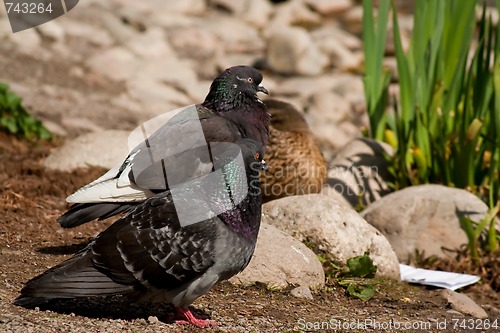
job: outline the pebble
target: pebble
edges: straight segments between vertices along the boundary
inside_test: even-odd
[[[245,0],[233,1],[235,0],[208,0],[207,2],[209,6],[213,7],[220,8],[226,11],[234,14],[238,14],[242,13],[247,6],[248,2],[252,2],[251,1]]]
[[[243,21],[237,18],[220,15],[208,18],[203,23],[203,29],[213,33],[218,37],[219,41],[218,47],[222,48],[227,52],[259,52],[263,50],[265,46],[264,41],[259,36],[257,29],[247,24]]]
[[[247,6],[244,12],[240,15],[247,23],[260,29],[264,29],[266,27],[273,12],[273,8],[271,4],[270,4],[268,0],[252,0],[247,2]],[[230,2],[235,2],[234,0]]]
[[[216,53],[218,41],[214,33],[197,26],[191,26],[187,27],[181,27],[173,30],[168,36],[171,45],[174,49],[177,55],[180,56],[199,60],[213,57]]]
[[[332,15],[336,15],[345,11],[352,7],[352,0],[334,0],[336,1],[328,0],[306,0],[305,2],[310,6],[316,11],[325,16]]]
[[[165,34],[163,30],[159,28],[151,28],[145,32],[137,35],[126,43],[127,48],[135,54],[140,57],[145,59],[162,58],[168,58],[174,56],[174,54],[169,44],[167,43]]]
[[[105,13],[104,15],[105,19],[103,21],[103,26],[118,44],[124,44],[131,39],[137,36],[137,32],[130,26],[126,24],[118,17],[110,13]]]
[[[449,304],[452,309],[461,313],[467,314],[477,318],[482,319],[488,318],[486,311],[470,298],[464,294],[453,291],[451,290],[445,289],[440,293],[443,297]]]
[[[40,36],[35,29],[28,29],[9,35],[10,39],[15,45],[18,51],[27,54],[35,54],[39,52],[42,44],[42,40]]]
[[[121,81],[130,79],[136,71],[136,67],[140,66],[133,53],[122,47],[114,47],[96,54],[87,60],[87,65],[91,70],[115,81]]]
[[[84,40],[95,46],[103,47],[106,48],[111,46],[115,42],[108,31],[97,26],[92,25],[76,20],[69,20],[64,17],[60,19],[60,23],[65,31],[65,35]]]
[[[354,6],[349,9],[340,17],[339,18],[343,21],[344,25],[350,33],[352,33],[356,35],[361,35],[362,31],[362,26],[363,10],[361,6]]]
[[[452,310],[447,310],[446,312],[454,316],[455,318],[455,316],[464,317],[464,315],[462,313],[455,310],[450,309]]]
[[[36,27],[36,31],[37,29],[41,35],[54,41],[60,41],[64,40],[65,35],[65,31],[63,27],[57,22],[53,20],[43,24]]]
[[[297,27],[284,27],[279,29],[275,29],[269,37],[268,43],[267,58],[268,63],[271,69],[279,73],[291,75],[293,74],[300,75],[320,75],[327,63],[327,58],[319,49],[305,29]]]
[[[321,26],[322,16],[315,12],[301,0],[291,0],[275,7],[275,13],[269,25],[266,29],[265,35],[267,36],[270,32],[277,28],[283,27],[296,26],[308,28]]]
[[[313,295],[312,295],[311,291],[308,286],[300,286],[295,288],[290,291],[290,295],[291,295],[298,298],[313,299]]]
[[[159,8],[164,13],[175,13],[191,15],[196,16],[201,16],[206,12],[207,8],[206,1],[204,0],[185,0],[181,1],[175,0],[165,0],[161,2],[161,7],[159,4]]]

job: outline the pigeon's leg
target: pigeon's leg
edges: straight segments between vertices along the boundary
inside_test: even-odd
[[[219,323],[214,321],[199,319],[194,316],[188,308],[174,307],[175,314],[173,318],[176,324],[191,324],[198,327],[218,326],[222,325]]]

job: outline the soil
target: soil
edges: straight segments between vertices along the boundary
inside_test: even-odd
[[[471,318],[450,310],[438,290],[387,280],[369,280],[379,291],[374,298],[366,302],[346,295],[345,290],[333,282],[322,290],[314,291],[314,300],[295,298],[287,291],[270,290],[260,285],[245,288],[235,287],[228,283],[222,283],[194,303],[192,307],[194,314],[221,322],[223,326],[203,329],[166,322],[171,309],[168,305],[162,307],[132,304],[123,297],[102,298],[64,301],[56,302],[47,308],[30,310],[14,306],[12,302],[26,281],[70,256],[85,245],[94,236],[113,221],[94,222],[69,230],[60,228],[55,219],[68,208],[64,198],[78,188],[102,174],[104,170],[93,168],[78,170],[70,173],[45,170],[40,162],[53,148],[61,143],[26,142],[0,132],[0,203],[3,213],[0,218],[0,332],[171,332],[194,332],[198,331],[233,332],[347,331],[390,332],[404,331],[404,325],[413,325],[410,331],[449,332],[469,331],[458,326]],[[463,290],[486,309],[491,323],[497,320],[500,326],[500,300],[488,285],[478,285]]]

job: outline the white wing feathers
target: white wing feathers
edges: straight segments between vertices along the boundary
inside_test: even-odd
[[[153,194],[150,190],[141,188],[130,182],[129,176],[133,163],[133,159],[138,151],[137,151],[126,159],[126,160],[123,164],[115,166],[98,179],[81,188],[71,195],[66,198],[66,201],[70,203],[86,203],[109,202],[139,202],[144,200],[153,195]],[[126,165],[125,169],[121,172],[120,176],[116,178],[123,165]]]

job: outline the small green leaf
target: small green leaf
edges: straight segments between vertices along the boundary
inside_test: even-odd
[[[367,301],[374,297],[377,293],[375,289],[370,285],[358,284],[352,283],[347,286],[346,292],[353,297],[358,298],[364,301]]]
[[[21,98],[14,93],[10,91],[9,90],[6,94],[6,101],[11,108],[16,108],[20,106],[21,102]]]
[[[41,122],[33,117],[25,110],[21,104],[22,100],[18,95],[11,91],[10,92],[7,84],[0,83],[0,129],[4,128],[7,132],[27,138],[36,137],[47,140],[51,140],[52,136],[49,130],[43,126]]]
[[[18,133],[18,127],[15,119],[11,117],[8,117],[0,119],[0,124],[4,127],[8,129],[9,131],[10,132],[14,134]]]
[[[372,260],[369,256],[369,252],[365,252],[362,256],[358,256],[351,258],[347,260],[347,266],[349,269],[348,276],[357,277],[370,278],[374,277],[378,267],[374,265]]]

